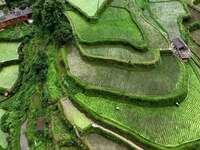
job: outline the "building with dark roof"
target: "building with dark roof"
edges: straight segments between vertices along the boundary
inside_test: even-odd
[[[0,29],[2,29],[6,27],[14,25],[20,23],[27,21],[31,16],[32,13],[30,9],[28,8],[23,9],[25,10],[19,10],[21,9],[17,8],[13,10],[12,10],[9,15],[3,16],[5,15],[1,14],[0,19]]]
[[[182,60],[187,61],[192,55],[191,51],[190,50],[184,41],[180,38],[176,38],[172,40],[172,46],[173,52],[179,56]]]

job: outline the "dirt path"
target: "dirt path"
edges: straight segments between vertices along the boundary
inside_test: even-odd
[[[101,126],[97,124],[93,123],[92,126],[94,128],[98,128],[102,130],[112,134],[120,139],[125,142],[132,146],[134,148],[138,150],[144,150],[142,148],[133,143],[129,140],[116,133]]]
[[[25,134],[27,126],[27,120],[21,125],[20,136],[20,146],[21,150],[29,150],[28,142]]]

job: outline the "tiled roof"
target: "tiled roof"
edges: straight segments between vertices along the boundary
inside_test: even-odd
[[[17,18],[22,17],[26,15],[28,15],[32,13],[30,9],[28,8],[27,8],[23,10],[17,9],[14,10],[8,15],[0,17],[0,23],[4,22]]]

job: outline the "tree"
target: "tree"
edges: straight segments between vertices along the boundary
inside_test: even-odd
[[[33,68],[35,72],[35,73],[37,76],[38,81],[43,82],[45,82],[48,68],[48,58],[44,50],[40,50],[37,54],[37,59],[35,60],[33,64]]]
[[[34,6],[33,8],[34,14],[33,16],[34,22],[36,25],[41,27],[41,29],[46,31],[53,32],[55,30],[56,26],[60,24],[62,20],[64,8],[62,2],[59,0],[39,0]]]
[[[11,8],[10,1],[11,0],[5,0],[6,4],[10,11]]]
[[[73,39],[71,27],[67,22],[61,22],[61,24],[57,26],[55,31],[54,32],[54,36],[58,44],[59,45],[63,45],[69,43]]]
[[[58,45],[63,45],[68,43],[73,39],[72,30],[70,25],[63,13],[64,12],[64,8],[63,4],[61,0],[53,0],[55,1],[49,0],[38,0],[38,1],[33,7],[33,12],[34,10],[33,17],[35,25],[41,29],[40,32],[41,30],[43,31],[38,33],[41,33],[46,32],[54,35],[54,37]]]

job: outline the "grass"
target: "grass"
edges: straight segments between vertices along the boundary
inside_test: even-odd
[[[48,49],[54,49],[50,51],[50,50],[47,52],[49,60],[49,62],[48,60],[49,66],[47,75],[47,79],[46,82],[47,88],[50,94],[52,99],[54,102],[59,100],[62,96],[63,92],[60,87],[59,78],[59,73],[56,67],[56,63],[55,59],[56,55],[56,48],[52,46]]]
[[[6,139],[8,136],[8,134],[3,132],[2,130],[1,132],[1,118],[5,112],[3,109],[0,109],[0,147],[4,148],[5,150],[8,144],[6,140]]]
[[[88,110],[93,111],[102,117],[112,122],[113,125],[120,124],[124,129],[128,129],[129,131],[138,133],[138,134],[154,143],[157,143],[166,146],[176,146],[184,143],[193,141],[199,139],[200,135],[200,123],[199,125],[200,118],[200,114],[199,116],[200,111],[199,106],[200,108],[200,82],[197,77],[191,66],[187,64],[187,70],[190,75],[189,80],[189,88],[188,95],[185,100],[185,101],[181,103],[180,107],[167,107],[145,108],[137,106],[124,103],[120,103],[114,100],[97,97],[90,97],[85,95],[81,93],[76,94],[76,99],[77,97],[78,102],[83,103]],[[118,106],[120,110],[116,112],[116,106]]]
[[[153,69],[134,70],[132,69],[122,68],[106,65],[102,65],[92,64],[84,61],[80,56],[77,49],[74,46],[71,53],[68,56],[68,60],[70,71],[71,73],[79,78],[83,81],[95,86],[102,87],[109,89],[111,88],[117,90],[128,93],[139,95],[161,95],[168,94],[174,91],[182,85],[183,75],[184,74],[183,69],[180,64],[175,58],[174,56],[170,55],[163,55],[162,58],[161,64],[157,67]]]
[[[0,39],[12,39],[10,40],[14,39],[17,39],[22,38],[27,35],[31,33],[32,31],[32,29],[30,25],[22,24],[17,24],[17,25],[5,28],[4,30],[0,32]]]
[[[150,3],[150,9],[151,9],[154,16],[161,25],[166,29],[169,34],[171,41],[173,38],[180,37],[181,37],[179,30],[178,19],[179,16],[187,15],[182,3],[178,1],[172,1],[170,2],[154,3]]]
[[[81,47],[83,48],[85,52],[92,56],[97,57],[107,58],[111,59],[115,59],[125,61],[129,61],[137,63],[149,63],[153,61],[159,57],[159,52],[155,50],[156,51],[150,50],[146,52],[139,52],[130,47],[119,45],[110,45],[106,44],[102,45],[84,45],[84,43]]]
[[[87,143],[89,143],[89,144],[91,148],[91,149],[98,150],[126,150],[128,149],[116,143],[111,140],[104,137],[100,135],[94,133],[92,134],[91,134],[86,137]]]
[[[13,65],[11,66],[5,67],[1,70],[0,75],[0,80],[1,78],[0,83],[0,87],[8,89],[12,88],[12,87],[16,81],[18,77],[19,67],[18,65]]]
[[[200,29],[199,29],[197,30],[196,30],[192,32],[191,33],[193,39],[200,45]]]
[[[96,15],[94,14],[96,14],[98,10],[106,0],[85,0],[84,2],[81,0],[66,0],[74,6],[78,8],[83,12],[89,16],[92,17]]]
[[[18,55],[17,50],[20,43],[0,43],[0,62],[6,62],[4,61],[14,60],[18,59]]]
[[[70,131],[69,130],[66,126],[66,124],[64,124],[60,117],[56,116],[56,115],[60,115],[62,114],[57,114],[55,115],[53,116],[52,119],[53,133],[55,134],[53,134],[56,141],[67,140],[71,139]],[[64,136],[62,135],[66,134],[66,136]]]
[[[69,99],[67,100],[61,101],[62,106],[64,111],[64,113],[66,117],[72,125],[74,125],[80,129],[83,130],[90,126],[92,124],[91,120],[90,120],[82,113],[77,109],[73,105],[70,101]]]
[[[73,29],[75,33],[79,38],[80,42],[89,42],[87,43],[94,42],[104,41],[110,42],[114,41],[121,42],[129,42],[132,46],[138,45],[136,46],[146,45],[141,31],[137,25],[133,20],[130,15],[125,9],[121,9],[110,7],[108,7],[100,17],[98,21],[99,22],[89,22],[76,13],[72,11],[66,11],[65,14],[70,18]]]

